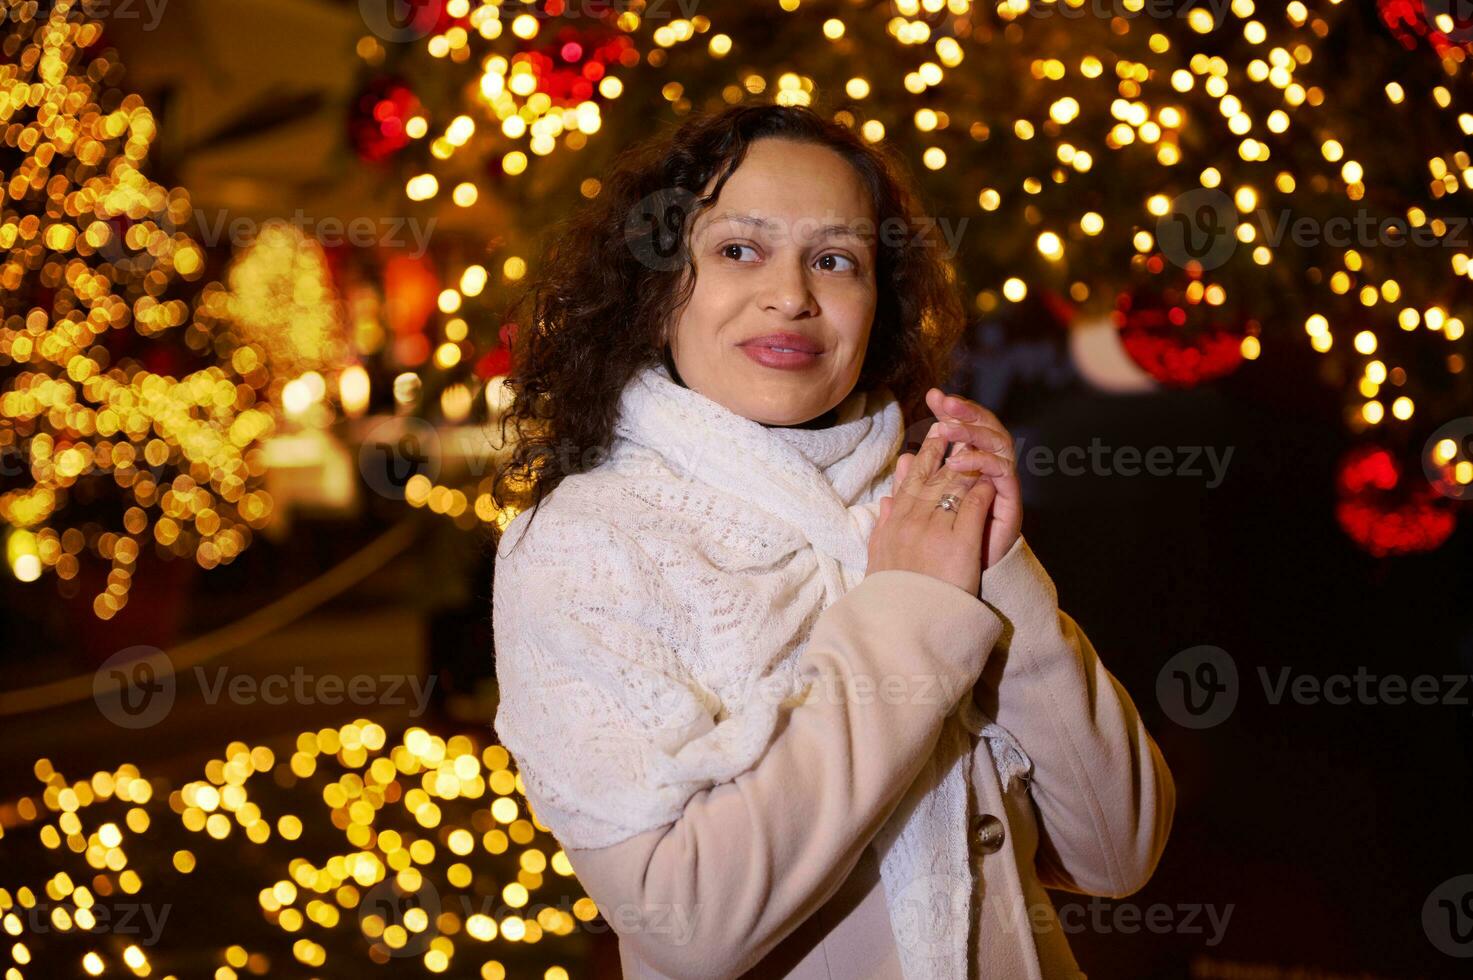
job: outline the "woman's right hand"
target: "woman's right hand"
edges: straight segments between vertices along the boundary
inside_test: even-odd
[[[980,592],[984,525],[996,492],[992,481],[942,465],[948,442],[935,425],[907,467],[897,467],[897,482],[892,495],[881,498],[879,519],[869,539],[867,575],[886,570],[907,570],[923,573],[955,585],[974,596]],[[953,493],[961,499],[957,511],[942,510],[936,505],[944,493]]]

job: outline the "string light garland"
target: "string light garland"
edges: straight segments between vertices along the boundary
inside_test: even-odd
[[[1166,13],[1133,0],[1100,11],[1081,0],[1009,0],[993,5],[957,0],[900,0],[872,5],[820,0],[704,5],[697,17],[612,5],[603,19],[553,1],[520,6],[452,0],[422,46],[372,44],[374,65],[392,57],[400,78],[433,77],[465,96],[446,106],[423,101],[422,133],[396,156],[416,199],[431,200],[479,171],[478,201],[491,194],[514,203],[515,225],[498,227],[476,269],[504,264],[504,275],[451,298],[456,319],[473,324],[469,344],[491,348],[498,306],[524,276],[537,233],[576,192],[591,198],[624,133],[649,130],[652,103],[675,117],[750,100],[820,106],[871,142],[888,142],[912,162],[930,199],[957,234],[959,273],[973,286],[978,313],[999,316],[1037,294],[1064,297],[1078,314],[1115,315],[1133,353],[1166,384],[1191,384],[1301,344],[1321,360],[1320,377],[1345,391],[1345,424],[1351,432],[1387,442],[1411,464],[1429,432],[1473,405],[1465,317],[1473,247],[1458,209],[1473,183],[1465,142],[1473,127],[1467,91],[1468,30],[1414,0],[1381,3],[1379,12],[1344,2],[1190,5]],[[568,124],[582,109],[541,90],[534,52],[605,35],[609,29],[630,43],[592,97],[601,125],[584,129]],[[464,367],[422,372],[427,393],[464,377]],[[1472,475],[1467,446],[1458,446],[1447,472]],[[524,175],[534,163],[549,169],[532,190]],[[1409,57],[1405,38],[1427,41]]]
[[[173,788],[127,764],[73,781],[42,759],[34,767],[41,791],[0,805],[0,920],[11,961],[6,980],[72,975],[211,976],[218,980],[250,976],[342,975],[397,961],[428,973],[499,980],[512,974],[566,980],[568,971],[555,961],[576,953],[580,925],[595,921],[599,910],[578,886],[566,855],[530,810],[505,748],[410,727],[394,745],[383,726],[361,718],[349,724],[300,733],[289,755],[235,741],[203,767],[203,777]],[[133,941],[117,916],[121,907],[186,918],[191,907],[211,910],[205,921],[171,929],[165,919],[148,942]],[[220,912],[222,876],[248,887],[231,890],[253,906],[252,921]]]

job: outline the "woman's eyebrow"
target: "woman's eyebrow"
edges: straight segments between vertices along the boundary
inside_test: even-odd
[[[868,236],[862,228],[865,222],[860,222],[860,228],[852,224],[830,223],[811,227],[811,222],[807,219],[799,219],[795,224],[804,230],[822,238],[850,238],[858,240],[868,240]],[[770,232],[783,230],[785,223],[755,215],[729,211],[713,216],[710,220],[711,224],[726,222],[740,224]]]

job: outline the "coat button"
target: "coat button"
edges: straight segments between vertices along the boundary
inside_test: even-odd
[[[972,829],[973,840],[980,851],[984,853],[995,853],[1002,845],[1005,838],[1005,830],[1002,821],[994,815],[985,814],[974,818]]]

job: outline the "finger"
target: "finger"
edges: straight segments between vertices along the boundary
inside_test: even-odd
[[[930,505],[933,509],[933,517],[943,516],[948,525],[953,524],[958,511],[945,509],[938,506],[943,496],[947,494],[955,495],[959,503],[977,482],[984,482],[984,478],[976,474],[960,471],[950,467],[943,466],[941,475],[930,486]]]
[[[974,536],[980,542],[984,531],[986,518],[995,498],[996,489],[990,480],[978,479],[963,497],[956,518],[954,528],[962,534]]]
[[[963,442],[976,448],[982,449],[1012,458],[1015,453],[1012,438],[1007,432],[978,423],[957,422],[957,421],[940,420],[942,430],[949,440]]]
[[[1000,429],[1005,429],[994,413],[976,402],[958,395],[946,393],[937,388],[932,388],[926,399],[928,406],[938,418],[954,418],[962,421],[979,422]]]
[[[994,481],[998,495],[999,504],[1006,502],[1010,505],[1021,506],[1022,496],[1021,488],[1015,463],[1009,465],[1009,472],[995,479]]]
[[[962,472],[982,474],[995,479],[1004,479],[1013,475],[1014,469],[1011,460],[999,454],[973,449],[962,449],[946,459],[944,466]]]
[[[897,495],[908,501],[920,498],[935,500],[935,491],[927,490],[926,485],[941,468],[942,459],[948,444],[938,425],[934,424],[908,467],[905,481],[898,489]]]
[[[894,482],[896,485],[903,484],[914,457],[914,453],[904,453],[897,458]]]
[[[946,395],[936,399],[933,410],[943,424],[965,426],[968,431],[988,430],[984,441],[978,441],[979,447],[1002,451],[996,440],[1006,440],[1006,455],[1014,456],[1012,436],[993,412],[978,404],[958,396]],[[951,438],[972,441],[970,437],[951,434]]]
[[[1023,506],[1021,488],[1016,473],[1008,477],[993,479],[996,496],[993,507],[994,516],[1003,521],[1021,523]]]

